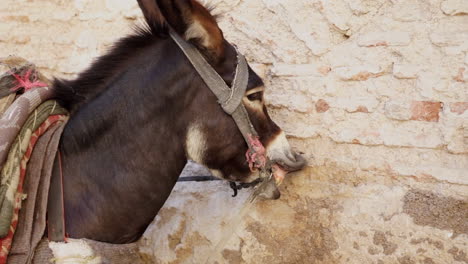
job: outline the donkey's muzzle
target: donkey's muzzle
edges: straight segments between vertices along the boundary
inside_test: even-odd
[[[275,200],[280,198],[281,194],[274,178],[269,178],[271,179],[268,179],[260,185],[256,191],[256,194],[257,192],[259,198],[269,200]]]

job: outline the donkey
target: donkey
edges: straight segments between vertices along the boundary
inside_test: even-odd
[[[134,34],[118,41],[109,53],[99,58],[74,80],[53,80],[57,101],[70,111],[70,118],[64,130],[59,147],[63,180],[64,203],[66,232],[70,238],[85,238],[117,244],[137,241],[154,218],[168,197],[188,159],[204,165],[210,169],[213,175],[226,180],[244,183],[255,181],[259,176],[258,171],[251,171],[245,157],[248,146],[232,118],[222,110],[215,97],[179,47],[169,35],[171,30],[196,47],[211,66],[222,78],[227,85],[231,86],[238,61],[236,49],[224,39],[222,31],[209,11],[195,0],[137,0],[146,20],[146,26],[137,28]],[[301,169],[305,164],[305,159],[292,151],[284,133],[270,118],[263,100],[264,85],[260,77],[249,67],[247,90],[242,101],[269,159],[276,163],[278,178],[287,172]],[[266,195],[274,200],[280,197],[279,191],[275,189]]]

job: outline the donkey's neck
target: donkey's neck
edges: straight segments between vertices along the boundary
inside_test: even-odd
[[[62,153],[64,182],[66,226],[66,232],[73,238],[86,238],[115,243],[131,242],[139,238],[165,202],[186,162],[184,143],[188,125],[191,118],[189,113],[184,114],[184,102],[190,102],[190,98],[195,92],[190,84],[194,72],[186,64],[180,63],[182,56],[175,45],[169,40],[157,42],[142,54],[128,61],[117,78],[99,95],[88,102],[83,103],[78,110],[73,113],[63,133],[60,149]],[[155,82],[158,86],[155,90]]]

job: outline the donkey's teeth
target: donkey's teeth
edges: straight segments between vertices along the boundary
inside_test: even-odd
[[[277,164],[273,164],[275,165],[272,165],[273,177],[274,175],[276,185],[278,186],[282,183],[284,179],[286,174],[287,174],[287,171],[281,168],[282,167]]]

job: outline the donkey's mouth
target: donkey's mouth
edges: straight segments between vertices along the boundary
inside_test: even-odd
[[[275,179],[275,181],[278,186],[281,184],[285,177],[287,173],[297,171],[302,169],[307,163],[306,159],[299,154],[295,153],[293,154],[289,154],[288,159],[282,160],[284,159],[276,160],[275,160],[273,165],[272,166],[272,172]]]
[[[280,192],[278,188],[278,187],[283,181],[285,177],[288,172],[288,170],[284,169],[282,166],[277,163],[273,163],[271,167],[272,178],[270,178],[263,184],[262,185],[258,191],[259,196],[265,199],[270,200],[275,200],[280,198]]]
[[[306,166],[307,162],[304,157],[296,153],[291,153],[287,157],[289,158],[282,159],[272,160],[271,170],[272,176],[263,186],[259,192],[261,197],[267,199],[272,199],[274,200],[280,198],[280,192],[278,187],[283,181],[286,175],[290,172],[297,171],[301,169]]]
[[[288,172],[288,171],[284,169],[277,163],[276,163],[272,165],[272,173],[275,180],[276,185],[279,186],[283,181],[285,177]]]

